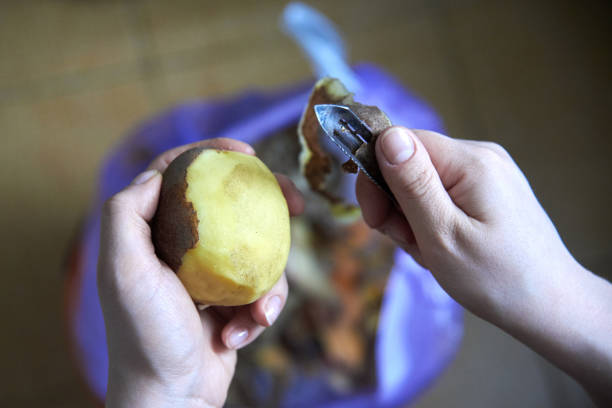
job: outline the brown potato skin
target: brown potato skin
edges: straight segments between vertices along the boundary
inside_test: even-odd
[[[308,161],[302,164],[303,173],[312,190],[322,195],[332,202],[337,203],[343,201],[328,190],[325,182],[327,177],[332,172],[332,162],[328,154],[322,146],[319,139],[320,126],[313,107],[318,104],[337,104],[350,108],[357,117],[366,123],[372,133],[372,138],[352,153],[363,162],[369,163],[375,176],[380,176],[376,159],[374,147],[378,136],[386,129],[392,125],[391,121],[378,107],[365,105],[354,101],[353,94],[349,92],[339,80],[327,77],[319,80],[315,85],[309,97],[308,104],[303,113],[298,126],[298,133],[306,144],[310,154]],[[343,170],[350,173],[357,173],[359,167],[350,159],[341,166]]]
[[[304,170],[305,176],[311,187],[320,190],[325,183],[325,177],[331,170],[331,161],[324,149],[318,142],[318,137],[320,126],[313,107],[318,104],[339,103],[348,93],[340,98],[332,98],[323,87],[313,89],[307,108],[304,112],[300,127],[310,150],[312,155]]]
[[[157,211],[151,223],[152,237],[157,256],[167,264],[173,271],[177,272],[182,264],[183,255],[198,243],[198,219],[195,210],[190,202],[186,201],[185,196],[187,185],[187,171],[189,166],[199,155],[205,149],[201,148],[194,148],[184,152],[171,162],[163,174],[163,178]]]

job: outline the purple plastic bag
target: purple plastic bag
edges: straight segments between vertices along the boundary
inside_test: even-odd
[[[144,170],[152,158],[175,146],[215,137],[227,137],[254,143],[275,132],[296,124],[307,101],[312,83],[273,92],[248,92],[234,98],[209,102],[191,102],[172,109],[146,122],[111,152],[102,170],[92,211],[85,224],[81,242],[80,262],[69,301],[72,306],[69,325],[79,367],[89,387],[100,400],[104,399],[107,383],[108,361],[103,320],[96,287],[96,269],[99,243],[100,211],[104,201],[127,185],[137,174]],[[377,407],[396,406],[410,402],[439,375],[456,353],[462,336],[462,310],[439,286],[428,271],[422,268],[402,251],[398,250],[384,296],[376,341],[376,388],[360,394],[338,398],[320,383],[306,380],[295,382],[283,401],[283,406],[334,407]],[[394,124],[441,131],[441,123],[432,110],[408,92],[390,76],[372,65],[364,64],[355,67],[354,72],[363,87],[355,96],[359,102],[376,105],[386,112]]]

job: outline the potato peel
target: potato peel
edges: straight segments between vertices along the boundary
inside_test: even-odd
[[[334,194],[329,188],[327,184],[328,177],[332,171],[333,160],[323,147],[320,141],[320,126],[313,107],[318,104],[336,104],[348,107],[370,128],[373,138],[363,145],[354,153],[360,160],[376,163],[374,148],[378,136],[392,124],[388,117],[377,107],[360,104],[354,100],[353,96],[338,79],[326,77],[317,81],[311,93],[306,107],[299,122],[297,130],[302,150],[299,157],[301,172],[306,179],[311,189],[325,198],[332,206],[333,213],[338,216],[342,216],[355,213],[355,207],[345,203],[343,199]],[[358,166],[350,159],[340,166],[345,173],[358,173]]]

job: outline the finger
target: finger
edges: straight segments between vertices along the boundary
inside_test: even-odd
[[[511,156],[503,147],[498,144],[493,142],[458,139],[454,139],[436,132],[421,130],[412,130],[416,135],[427,151],[434,166],[444,186],[447,191],[451,190],[459,182],[464,180],[467,174],[474,171],[478,165],[483,165],[491,164],[489,159],[493,157],[493,161],[502,161],[513,163]]]
[[[159,267],[151,239],[151,234],[148,222],[152,219],[157,206],[161,184],[161,174],[155,170],[149,170],[137,176],[131,184],[108,200],[104,206],[101,219],[101,244],[99,257],[102,271],[113,270],[133,270],[142,269],[140,263],[145,262],[156,262]],[[116,265],[121,268],[110,267]]]
[[[235,312],[231,319],[224,328],[221,336],[224,343],[228,348],[237,349],[241,348],[252,342],[263,332],[265,328],[271,325],[277,318],[285,304],[288,292],[288,286],[285,274],[283,274],[279,280],[272,288],[272,289],[255,302],[238,308],[234,308]]]
[[[263,326],[271,326],[277,319],[285,304],[288,293],[288,286],[286,276],[283,272],[283,274],[276,284],[272,287],[273,288],[255,302],[249,305],[251,315],[254,321]]]
[[[290,216],[297,216],[303,213],[304,209],[304,200],[302,195],[293,182],[290,178],[284,175],[280,174],[275,174],[276,177],[282,192],[286,199],[289,210]]]
[[[163,172],[174,159],[184,152],[192,148],[199,147],[222,150],[228,150],[235,151],[251,155],[255,154],[254,149],[246,143],[237,140],[226,138],[213,138],[177,147],[163,153],[153,160],[147,169],[154,169]]]
[[[235,316],[236,312],[237,312],[237,308],[232,306],[214,306],[210,308],[210,309],[214,310],[216,314],[222,318],[223,318],[226,323],[231,320],[232,317]],[[204,310],[202,311],[206,312],[208,308]]]
[[[232,367],[235,363],[236,356],[235,352],[228,353],[228,348],[222,340],[221,334],[226,323],[225,318],[220,315],[217,310],[216,310],[210,308],[199,313],[200,319],[203,329],[203,333],[205,337],[205,343],[210,344],[213,352],[223,359],[227,360],[228,366]]]
[[[263,331],[265,327],[257,323],[253,318],[249,309],[249,304],[236,309],[236,313],[228,323],[226,324],[221,333],[221,338],[226,347],[232,349],[239,349],[247,345],[256,339]]]
[[[412,131],[425,148],[433,165],[436,170],[443,185],[447,191],[460,181],[463,176],[465,167],[470,161],[470,155],[462,140],[457,140],[436,132],[416,129]]]
[[[155,170],[149,170],[137,176],[131,184],[108,200],[104,205],[101,219],[102,241],[105,245],[105,249],[113,249],[115,256],[128,252],[139,250],[153,253],[153,248],[150,237],[148,222],[152,219],[157,207],[161,184],[161,174]],[[112,244],[112,248],[108,247]]]
[[[449,196],[431,159],[427,149],[415,134],[406,128],[394,126],[387,130],[378,138],[376,146],[377,159],[382,173],[399,204],[418,241],[428,239],[434,239],[438,242],[438,237],[449,234],[453,231],[459,211]]]
[[[420,130],[415,130],[416,134],[427,150],[444,186],[456,206],[469,217],[479,221],[487,221],[491,214],[495,213],[506,199],[500,191],[493,188],[504,178],[502,174],[509,169],[514,170],[516,166],[510,155],[499,145],[495,143],[468,140],[452,139],[438,133]]]
[[[383,223],[376,228],[377,230],[393,239],[397,244],[403,248],[409,247],[416,244],[415,238],[411,228],[404,215],[399,212],[395,209],[394,209],[389,212],[389,214]]]
[[[380,232],[384,234],[394,241],[395,244],[411,255],[414,259],[420,259],[421,255],[413,232],[404,215],[400,213],[394,208],[389,214],[385,221],[376,229]]]
[[[361,172],[359,172],[356,183],[356,196],[361,208],[362,216],[367,225],[373,228],[377,228],[383,224],[389,215],[392,208],[392,204],[388,198],[366,175]]]
[[[502,146],[497,143],[489,141],[464,140],[463,140],[461,142],[468,144],[472,146],[481,148],[485,148],[494,152],[502,158],[508,160],[512,160],[512,158],[508,151]]]
[[[384,192],[378,187],[366,176],[362,172],[358,176],[356,186],[356,194],[362,211],[362,215],[366,223],[371,227],[386,235],[390,238],[399,246],[415,258],[420,258],[420,253],[412,230],[404,215],[398,212]]]

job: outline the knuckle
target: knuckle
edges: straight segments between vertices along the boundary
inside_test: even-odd
[[[164,169],[168,166],[169,162],[167,158],[167,155],[160,155],[154,159],[149,163],[148,168],[153,169]]]
[[[465,253],[465,247],[466,237],[465,225],[455,217],[445,217],[448,221],[437,225],[430,237],[431,241],[429,246],[435,253],[433,255],[441,259],[453,260]]]
[[[108,218],[112,218],[123,212],[126,207],[126,199],[121,192],[114,195],[105,202],[103,206],[102,211],[103,216]]]
[[[486,142],[486,147],[487,147],[494,152],[498,154],[501,158],[506,159],[510,159],[510,155],[504,147],[497,143],[493,142]]]
[[[482,147],[476,151],[476,154],[474,158],[474,163],[477,168],[485,171],[494,169],[500,167],[504,165],[505,159],[499,154],[495,151],[487,147]]]
[[[420,169],[410,177],[402,178],[400,184],[401,193],[404,198],[411,199],[420,199],[428,195],[432,186],[435,175],[432,166],[424,167]]]
[[[439,248],[442,252],[447,253],[453,253],[455,245],[456,239],[456,230],[454,222],[446,222],[442,223],[439,223],[436,225],[432,235],[434,242],[434,247]],[[440,219],[452,220],[452,218],[445,216],[440,215]]]

